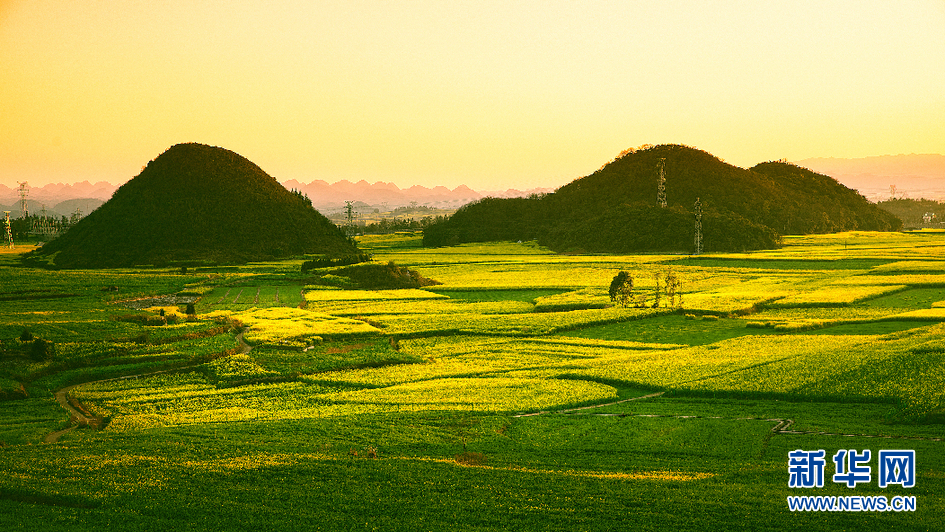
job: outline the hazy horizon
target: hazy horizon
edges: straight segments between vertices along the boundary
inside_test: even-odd
[[[466,185],[475,190],[553,188],[593,172],[626,148],[649,144],[677,143],[697,147],[743,168],[765,161],[941,152],[945,130],[945,44],[945,3],[928,0],[907,3],[826,1],[778,5],[741,0],[707,3],[605,1],[579,5],[569,2],[342,2],[168,2],[157,4],[108,1],[80,5],[48,0],[0,0],[0,46],[5,60],[0,75],[0,183],[126,182],[168,147],[185,141],[229,148],[257,164],[277,180],[394,182],[401,188]]]
[[[856,158],[822,157],[808,158],[790,162],[804,167],[804,162],[819,162],[820,170],[810,168],[826,175],[836,174],[849,176],[853,173],[872,173],[865,169],[872,165],[873,173],[885,171],[889,175],[922,175],[922,172],[916,172],[914,162],[902,164],[896,169],[894,159],[913,157],[932,158],[940,158],[934,168],[926,166],[925,173],[928,177],[945,177],[945,154],[912,154],[881,155]],[[415,183],[406,184],[390,181],[362,179],[356,181],[349,179],[340,179],[333,181],[316,178],[308,180],[302,179],[276,179],[281,183],[296,181],[306,185],[319,181],[334,185],[344,182],[355,184],[363,181],[373,186],[378,184],[393,185],[402,191],[419,185],[429,189],[442,186],[452,190],[465,186],[477,192],[500,191],[512,189],[522,190],[539,189],[554,189],[566,183],[593,173],[600,165],[585,174],[577,176],[563,184],[544,186],[518,187],[513,184],[497,188],[479,188],[463,183],[452,186],[435,184],[431,185],[422,185]],[[48,185],[60,185],[69,186],[87,182],[90,186],[105,182],[115,188],[136,177],[132,176],[123,181],[118,182],[101,179],[93,181],[89,179],[68,182],[64,181],[28,182],[30,188],[42,188]],[[18,184],[1,182],[0,185],[13,189],[17,188]],[[824,171],[827,167],[836,171],[832,172]],[[941,185],[945,188],[945,180]]]

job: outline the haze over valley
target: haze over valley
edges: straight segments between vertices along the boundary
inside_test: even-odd
[[[304,180],[289,179],[280,182],[288,189],[301,191],[311,199],[315,208],[327,215],[342,212],[347,201],[354,202],[360,210],[369,212],[379,208],[380,212],[416,205],[439,209],[453,210],[484,197],[512,198],[552,192],[558,187],[509,188],[502,190],[475,190],[463,184],[451,189],[445,186],[426,187],[421,185],[402,187],[392,182],[339,180],[330,183],[324,179]],[[891,186],[895,186],[895,198],[945,200],[945,155],[933,154],[911,155],[888,155],[855,159],[835,158],[812,158],[795,161],[797,165],[831,177],[874,202],[891,199]],[[108,200],[119,186],[106,181],[73,183],[52,183],[29,188],[28,205],[30,213],[40,213],[44,208],[50,216],[71,216],[78,209],[84,216]],[[0,184],[0,210],[9,210],[14,218],[21,214],[17,185]]]

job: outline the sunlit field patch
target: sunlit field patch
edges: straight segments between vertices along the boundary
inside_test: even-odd
[[[252,308],[285,307],[298,307],[302,300],[302,285],[292,284],[266,285],[255,285],[247,282],[215,287],[210,291],[201,295],[200,299],[196,305],[198,312],[202,313],[220,310],[230,310],[237,311]],[[192,290],[187,290],[188,294]]]
[[[695,345],[711,344],[720,340],[746,335],[759,334],[766,334],[766,332],[746,328],[746,321],[741,319],[721,319],[713,321],[698,319],[688,319],[678,314],[628,322],[599,325],[558,333],[562,336],[569,337],[640,342],[644,344]]]
[[[295,308],[282,308],[275,307],[264,309],[252,309],[242,312],[233,313],[221,312],[210,316],[226,315],[246,325],[248,329],[244,335],[246,341],[255,345],[267,344],[304,347],[314,341],[319,341],[321,336],[327,336],[378,333],[378,329],[362,321],[346,318],[334,317],[326,314]]]
[[[579,290],[541,297],[535,298],[535,310],[540,312],[577,310],[599,308],[605,308],[612,305],[607,290],[603,288],[585,288]]]
[[[386,301],[440,299],[446,299],[446,296],[424,290],[414,289],[396,290],[316,290],[306,291],[304,295],[306,301],[314,303],[337,301],[371,301],[375,300]]]
[[[385,333],[411,335],[437,333],[446,334],[460,334],[475,333],[493,335],[529,336],[539,334],[548,334],[585,326],[634,320],[672,312],[666,309],[658,309],[616,308],[612,307],[604,309],[589,309],[564,312],[510,314],[485,314],[458,312],[454,314],[390,315],[379,315],[372,318],[383,325]]]
[[[341,394],[337,400],[358,404],[396,407],[402,410],[422,409],[475,411],[508,413],[570,406],[590,402],[616,399],[617,395],[613,387],[593,382],[556,379],[530,379],[496,377],[492,378],[456,378],[427,380],[381,388]]]
[[[945,273],[945,261],[898,261],[874,267],[871,272],[874,274],[913,274],[917,273],[926,274],[938,274]]]
[[[800,294],[793,295],[765,304],[771,308],[808,307],[839,306],[845,306],[870,299],[895,293],[907,289],[905,285],[838,285],[821,288]]]
[[[536,308],[531,302],[498,300],[492,301],[468,302],[451,298],[437,299],[401,300],[382,299],[348,301],[340,300],[310,302],[307,309],[322,312],[337,316],[403,315],[423,314],[444,314],[460,312],[466,314],[518,314],[531,312]]]

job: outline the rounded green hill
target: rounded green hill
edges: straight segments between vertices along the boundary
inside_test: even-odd
[[[832,178],[783,162],[762,163],[748,170],[732,166],[706,152],[682,145],[662,145],[627,151],[592,174],[576,180],[545,196],[508,199],[487,198],[461,208],[450,219],[425,228],[424,245],[434,246],[480,241],[537,239],[539,243],[557,251],[624,252],[692,252],[694,245],[694,202],[701,200],[704,251],[739,251],[779,247],[782,235],[862,230],[882,231],[897,230],[902,226],[898,220]],[[657,205],[659,168],[664,165],[666,206]]]
[[[66,233],[35,252],[39,257],[51,257],[58,268],[93,268],[182,263],[234,263],[275,259],[304,254],[341,256],[357,254],[357,249],[334,224],[314,209],[308,199],[289,191],[256,165],[240,155],[226,149],[193,143],[174,145],[148,164],[139,175],[119,188],[110,200],[87,216]]]

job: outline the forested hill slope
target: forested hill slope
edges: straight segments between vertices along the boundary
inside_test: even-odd
[[[470,241],[538,238],[539,242],[559,251],[577,249],[599,252],[656,251],[692,251],[694,237],[694,202],[700,198],[703,212],[703,237],[705,251],[735,251],[776,247],[781,235],[817,233],[851,230],[894,230],[902,226],[898,220],[831,178],[781,161],[762,163],[748,170],[732,166],[704,151],[677,145],[664,145],[629,151],[590,175],[574,181],[545,196],[516,201],[489,199],[464,207],[445,222],[425,231],[426,246]],[[666,209],[657,205],[658,177],[661,159],[665,175]]]
[[[145,264],[157,265],[176,262],[198,261],[228,263],[270,259],[309,253],[338,256],[358,253],[356,248],[335,225],[313,208],[307,199],[286,189],[256,165],[234,152],[222,148],[191,143],[174,145],[147,165],[139,175],[119,188],[109,201],[83,219],[65,234],[36,251],[36,255],[52,257],[56,266],[70,268],[118,267]]]

